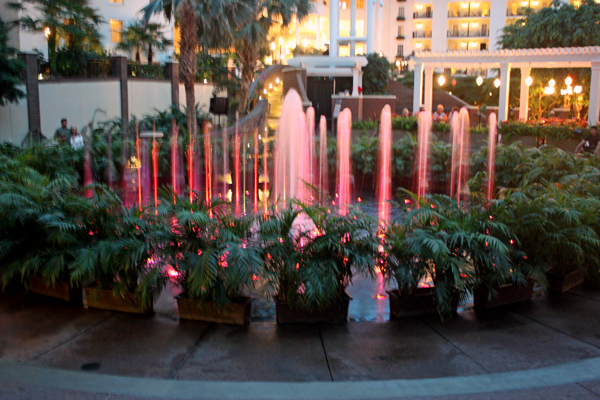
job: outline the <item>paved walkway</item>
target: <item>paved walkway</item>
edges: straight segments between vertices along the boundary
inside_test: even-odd
[[[178,320],[169,295],[160,300],[155,317],[147,317],[67,307],[61,302],[30,295],[14,296],[0,295],[0,399],[86,399],[115,400],[153,398],[170,399],[381,399],[385,398],[478,399],[600,399],[600,292],[579,289],[560,298],[537,297],[531,303],[497,311],[480,318],[471,311],[462,311],[452,322],[442,323],[434,316],[387,322],[387,301],[370,300],[364,293],[379,289],[358,281],[355,303],[350,313],[358,322],[337,325],[279,326],[269,320],[269,313],[262,308],[262,317],[247,328]]]

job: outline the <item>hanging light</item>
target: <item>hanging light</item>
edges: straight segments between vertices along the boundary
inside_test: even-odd
[[[276,48],[276,46],[275,42],[271,42],[271,46],[270,47],[273,52]]]
[[[572,84],[573,80],[570,76],[567,76],[566,80],[565,78],[565,83],[568,87],[569,86]]]
[[[546,95],[550,95],[554,94],[555,90],[554,86],[548,86],[544,88],[544,92]]]
[[[49,27],[46,27],[44,31],[46,37],[50,37],[49,36],[51,32]]]
[[[576,94],[580,94],[582,91],[582,86],[578,85],[574,87],[574,91]]]
[[[440,75],[438,79],[438,83],[441,87],[442,86],[444,85],[446,80],[444,76],[445,75]]]
[[[532,77],[530,76],[528,76],[525,81],[526,84],[529,88],[532,85],[533,81]]]
[[[481,75],[480,75],[476,78],[476,82],[478,86],[481,86],[483,82],[483,79]]]
[[[556,83],[554,79],[551,79],[548,83],[549,87],[554,87]]]
[[[501,80],[498,78],[496,78],[494,82],[494,86],[497,88],[499,88],[501,84]]]

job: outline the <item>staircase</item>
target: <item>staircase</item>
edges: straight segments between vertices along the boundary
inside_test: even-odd
[[[277,129],[279,122],[279,118],[281,115],[283,98],[282,97],[283,89],[283,85],[281,80],[279,84],[275,84],[270,91],[267,87],[268,92],[267,97],[270,107],[270,112],[268,116],[268,122],[269,130],[275,131]]]

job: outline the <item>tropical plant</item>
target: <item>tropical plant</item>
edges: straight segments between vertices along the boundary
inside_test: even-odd
[[[116,48],[127,51],[135,51],[135,58],[136,62],[140,63],[140,50],[144,49],[147,53],[148,64],[152,64],[155,48],[159,51],[164,51],[173,44],[172,40],[166,38],[162,30],[162,24],[149,22],[145,22],[141,20],[132,20],[127,26],[123,32],[123,40]]]
[[[390,64],[387,58],[376,53],[367,54],[368,63],[363,70],[363,94],[369,95],[380,94],[385,94],[387,91],[389,76]]]
[[[17,20],[22,29],[29,32],[46,34],[48,45],[48,56],[52,73],[56,73],[56,53],[61,39],[65,41],[67,48],[71,50],[80,49],[98,49],[101,37],[97,29],[104,21],[94,8],[90,7],[88,0],[21,0],[16,2],[7,3],[8,7],[18,11],[22,16]]]
[[[173,282],[182,289],[181,297],[213,302],[219,307],[231,302],[236,302],[255,288],[256,281],[262,272],[262,248],[258,245],[255,236],[255,219],[251,216],[236,217],[227,211],[221,202],[206,203],[198,193],[194,193],[191,202],[188,196],[177,197],[173,192],[163,191],[160,212],[169,221],[170,236],[164,252],[167,261],[178,273]]]
[[[15,49],[7,45],[8,35],[6,24],[0,18],[0,107],[10,103],[15,103],[26,94],[18,87],[21,83],[22,72],[25,66],[22,61],[15,57],[16,51]]]

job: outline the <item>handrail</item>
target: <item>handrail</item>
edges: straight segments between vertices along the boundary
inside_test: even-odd
[[[256,91],[259,85],[265,81],[273,75],[278,73],[282,71],[284,67],[287,67],[287,65],[280,64],[276,64],[268,68],[260,74],[258,78],[253,81],[249,89],[248,95],[248,99],[253,99]]]

